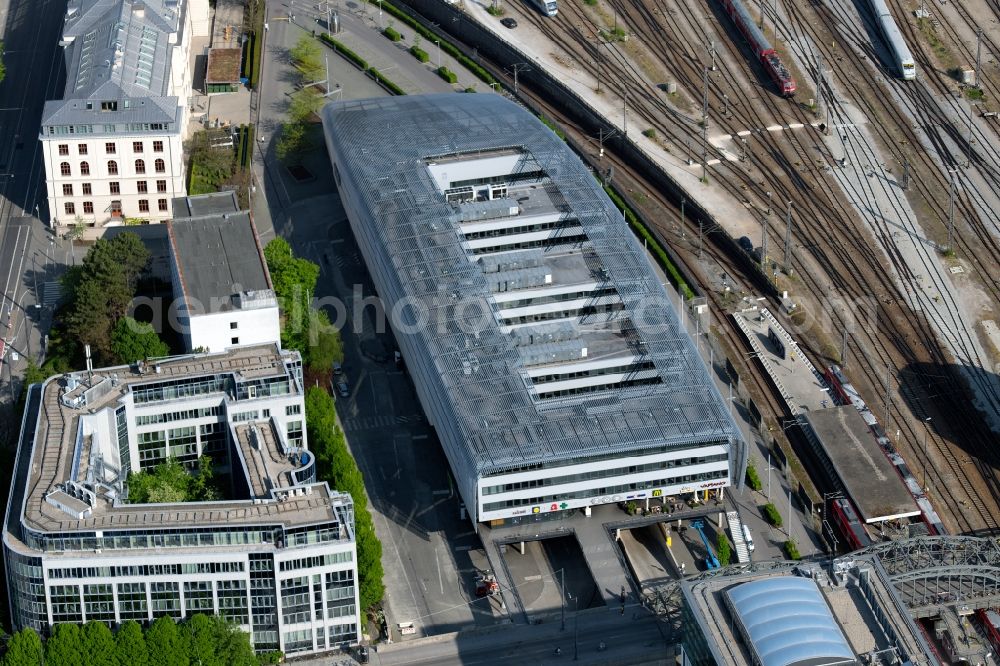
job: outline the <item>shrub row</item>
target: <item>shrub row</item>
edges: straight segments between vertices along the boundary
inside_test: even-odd
[[[752,463],[748,463],[746,471],[746,481],[753,491],[760,491],[762,488],[762,482],[755,468]]]
[[[406,93],[396,84],[375,69],[370,67],[366,60],[343,44],[324,33],[320,35],[320,39],[326,43],[337,52],[349,60],[392,93],[396,95],[405,95]]]
[[[662,267],[667,273],[672,283],[680,292],[686,300],[693,298],[694,294],[677,268],[671,260],[669,256],[654,236],[639,219],[612,187],[605,185],[605,190],[610,198],[619,208],[624,210],[626,219],[637,235],[644,240],[648,248],[658,260]]]
[[[399,86],[387,78],[382,74],[373,68],[369,68],[366,73],[372,78],[379,83],[393,94],[401,96],[407,94]]]
[[[442,66],[437,69],[437,74],[443,79],[449,83],[453,84],[457,82],[457,75],[446,67]]]
[[[362,70],[367,70],[369,66],[367,62],[359,55],[347,47],[342,43],[334,39],[324,32],[319,38],[326,43],[339,53],[352,62]]]
[[[763,517],[767,520],[767,522],[776,527],[781,527],[783,522],[779,512],[773,503],[767,503],[762,508]]]
[[[783,547],[787,557],[790,560],[797,560],[801,559],[801,555],[797,548],[795,541],[790,539],[784,542]]]
[[[482,67],[470,58],[465,55],[453,44],[440,38],[440,36],[425,27],[411,16],[388,2],[382,1],[381,8],[415,30],[419,34],[430,41],[439,40],[443,51],[454,58],[474,75],[481,80],[489,85],[497,83],[496,79]],[[370,4],[377,4],[377,0],[368,0]]]
[[[254,125],[244,125],[239,128],[236,159],[236,163],[239,168],[244,170],[249,168],[253,148],[254,130]]]
[[[425,63],[429,61],[429,55],[427,52],[415,45],[414,45],[408,50],[412,55],[422,63]]]
[[[390,26],[391,27],[387,27],[383,30],[383,34],[393,42],[397,42],[401,41],[402,37],[400,33]]]

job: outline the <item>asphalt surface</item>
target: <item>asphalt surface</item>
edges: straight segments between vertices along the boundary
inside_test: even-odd
[[[10,344],[3,360],[6,367],[1,379],[0,400],[7,400],[18,391],[17,378],[24,371],[27,356],[37,359],[41,356],[41,339],[50,320],[51,307],[35,308],[45,300],[46,283],[53,283],[62,272],[69,244],[63,241],[50,242],[51,238],[37,214],[46,215],[45,204],[44,169],[38,137],[41,112],[45,99],[56,97],[62,88],[65,75],[61,49],[58,45],[66,4],[65,0],[0,0],[7,76],[0,86],[0,288],[3,292],[0,313],[0,335]]]
[[[425,418],[408,377],[392,362],[392,334],[380,329],[372,307],[363,308],[364,300],[375,293],[337,195],[328,158],[317,127],[316,148],[301,158],[308,173],[302,180],[295,180],[275,158],[274,147],[295,84],[287,51],[301,36],[312,32],[298,24],[309,20],[304,11],[291,23],[279,19],[287,15],[288,6],[276,2],[269,7],[261,90],[253,105],[259,112],[260,131],[254,167],[256,185],[254,219],[264,243],[277,235],[287,238],[298,253],[322,267],[316,294],[341,332],[345,351],[345,374],[351,390],[349,398],[338,398],[337,408],[352,450],[365,477],[377,533],[383,544],[387,616],[390,626],[412,621],[417,633],[405,639],[491,625],[506,618],[499,599],[476,599],[475,574],[488,567],[479,540],[467,519],[463,519],[444,454]],[[388,94],[350,64],[329,50],[330,79],[344,90],[335,97],[356,98]],[[389,353],[387,361],[376,362],[361,352],[376,342]],[[389,41],[367,28],[368,38]],[[402,638],[396,630],[392,639]]]

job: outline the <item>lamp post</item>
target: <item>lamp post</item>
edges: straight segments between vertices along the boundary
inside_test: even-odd
[[[438,40],[434,40],[434,42],[437,46],[437,68],[440,69],[441,65],[441,52],[440,41]]]

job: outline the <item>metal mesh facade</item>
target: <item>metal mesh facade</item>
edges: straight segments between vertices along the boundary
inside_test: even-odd
[[[624,219],[587,168],[556,135],[524,109],[494,94],[446,94],[351,101],[327,105],[323,113],[326,141],[334,166],[334,175],[356,237],[386,309],[422,401],[463,487],[483,476],[594,456],[625,455],[656,447],[719,443],[730,445],[733,463],[743,457],[743,444],[725,402],[717,390],[664,289]],[[531,393],[524,371],[529,354],[516,345],[524,337],[504,330],[483,263],[478,262],[459,228],[459,206],[448,202],[428,169],[428,164],[492,154],[511,149],[522,153],[519,173],[545,172],[536,185],[584,227],[588,249],[601,263],[601,281],[618,293],[642,354],[653,361],[663,383],[542,401]],[[450,180],[462,181],[460,160]]]

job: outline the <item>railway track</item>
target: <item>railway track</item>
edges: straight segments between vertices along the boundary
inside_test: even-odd
[[[958,426],[953,437],[968,442],[973,448],[974,463],[994,503],[1000,492],[989,446],[994,436],[970,412],[964,401],[951,399],[962,388],[950,373],[936,378],[932,385],[935,393],[923,392],[937,400],[947,410],[962,409],[963,418],[951,420],[951,426]],[[997,529],[996,507],[984,507],[983,498],[976,492],[960,493],[950,488],[946,478],[939,478],[936,487],[938,493],[949,495],[958,502],[960,508],[951,512],[959,525],[965,524],[969,529],[977,529],[974,524],[966,519],[964,507],[973,506],[987,529]],[[886,100],[887,96],[858,91],[855,103],[866,108],[869,117],[883,117],[888,114],[897,121],[896,127],[903,129],[912,142],[917,140],[902,113]],[[958,470],[956,456],[951,446],[935,437],[935,448],[941,458],[945,459],[949,467],[959,480],[969,476],[967,472]],[[943,349],[931,347],[928,351],[932,352],[932,362],[940,364],[948,363],[948,355]],[[893,266],[905,277],[913,277],[896,255]],[[846,74],[854,81],[864,80],[865,71],[855,63],[856,72]],[[855,154],[853,160],[873,160],[878,157],[870,149],[866,155]],[[925,339],[934,340],[933,331],[927,330],[926,318],[917,316],[916,321],[924,320]],[[843,38],[831,23],[832,19],[824,19],[824,23],[833,35]],[[881,124],[879,128],[883,142],[891,145],[886,129]],[[916,157],[928,160],[925,164],[932,173],[934,165],[927,153]],[[885,238],[883,233],[881,241],[884,245],[895,246]],[[808,25],[806,18],[801,16],[798,25]],[[925,459],[922,463],[936,471],[930,461]],[[932,184],[923,181],[922,186],[928,189]],[[917,451],[911,451],[909,458],[917,457]],[[898,82],[893,82],[888,85],[908,85]],[[972,252],[972,247],[965,243],[966,250]],[[856,44],[856,48],[863,49],[861,45]],[[871,100],[881,100],[877,104]],[[845,118],[841,110],[841,119]],[[821,8],[817,13],[823,13]]]
[[[787,183],[770,183],[770,189],[795,200],[814,199],[817,188],[826,195],[817,205],[807,201],[800,216],[823,221],[817,228],[797,230],[797,236],[811,247],[809,259],[820,267],[840,290],[858,297],[866,296],[874,285],[893,302],[904,298],[883,269],[878,254],[852,233],[839,234],[836,242],[829,238],[829,227],[853,229],[853,221],[847,215],[829,215],[833,211],[840,211],[840,198],[829,183],[807,183],[800,173],[787,167],[794,162],[809,164],[815,157],[806,153],[810,148],[793,141],[781,144],[772,136],[765,134],[758,137],[762,149],[753,151],[751,161],[763,171],[773,171],[776,165],[762,160],[758,153],[783,156],[790,143],[796,152],[780,160]],[[875,351],[876,358],[858,362],[868,376],[878,376],[886,361],[900,367],[921,362],[944,363],[948,357],[934,342],[934,332],[924,322],[885,332],[880,337],[871,332],[860,335]],[[629,96],[625,88],[631,85],[637,92],[630,95],[630,109],[666,135],[677,145],[686,139],[682,130],[690,131],[690,120],[679,122],[675,111],[664,109],[665,103],[649,94],[650,84],[635,68],[620,64],[618,69],[610,69],[628,59],[610,47],[600,66],[606,73],[615,72],[623,95]],[[551,21],[539,17],[530,19],[541,31],[575,52],[578,65],[598,76],[596,48],[592,35],[587,35],[579,28],[590,20],[575,10],[568,18],[572,40],[567,41]],[[662,26],[645,6],[619,3],[620,17],[641,37],[655,44],[656,34],[668,41],[667,31],[655,29]],[[977,521],[966,520],[956,506],[981,504],[975,491],[963,496],[959,492],[950,498],[952,524],[961,531],[997,527],[994,512],[979,509]],[[726,119],[712,119],[726,130],[764,125],[762,114],[747,96],[735,98],[730,108],[735,110]],[[725,167],[716,168],[716,180],[734,196],[745,200],[747,191],[761,199],[763,185],[748,180],[744,174],[725,174]],[[897,403],[894,403],[896,421],[911,442],[917,441],[920,433]],[[698,72],[698,63],[674,68],[679,81],[693,89]],[[957,465],[957,460],[947,444],[934,438],[943,458]],[[814,293],[825,293],[829,285],[810,276],[808,282]],[[727,77],[724,82],[739,90],[738,74],[724,67]],[[791,117],[801,122],[810,120],[803,110],[789,107]],[[869,275],[869,280],[862,283],[841,279],[845,272],[854,276]],[[710,94],[717,106],[719,84],[713,77]],[[670,17],[670,11],[661,3],[654,7],[662,17]],[[679,19],[674,23],[673,32],[698,26],[683,25]],[[914,348],[927,344],[928,351],[921,357]],[[939,480],[943,495],[949,485],[943,477]],[[759,80],[764,80],[760,72],[749,72]],[[812,349],[813,355],[820,356],[820,350]],[[918,457],[910,450],[908,458]],[[995,486],[990,493],[998,494]],[[688,33],[703,36],[703,32]]]

